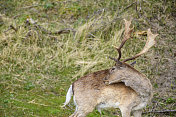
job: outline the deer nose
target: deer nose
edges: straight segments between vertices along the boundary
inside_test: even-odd
[[[107,77],[105,77],[104,76],[103,81],[105,85],[109,85],[109,82]]]

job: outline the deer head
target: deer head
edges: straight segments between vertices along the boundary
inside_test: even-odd
[[[109,73],[111,73],[105,78],[106,79],[104,80],[109,82],[109,84],[120,82],[122,81],[125,82],[130,79],[132,79],[132,77],[139,77],[144,74],[142,74],[135,69],[130,65],[126,63],[127,61],[136,59],[138,57],[147,52],[155,43],[155,39],[158,34],[153,34],[150,29],[148,29],[147,34],[147,40],[145,45],[142,51],[134,56],[130,58],[128,58],[122,61],[120,61],[122,53],[121,54],[121,49],[124,45],[127,40],[130,39],[132,31],[133,31],[133,28],[130,28],[131,23],[131,19],[130,21],[128,21],[124,19],[125,23],[125,29],[123,38],[122,42],[119,47],[115,47],[117,51],[119,54],[118,58],[116,59],[117,58],[108,57],[111,59],[115,61],[116,62],[115,66],[110,69]]]

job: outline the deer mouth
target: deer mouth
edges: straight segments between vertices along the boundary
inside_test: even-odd
[[[119,81],[115,80],[113,81],[109,81],[109,85],[116,83],[119,83]]]
[[[110,81],[109,79],[109,85],[112,84],[121,82],[125,82],[124,81],[122,81],[126,79],[123,77],[119,78],[118,78]]]

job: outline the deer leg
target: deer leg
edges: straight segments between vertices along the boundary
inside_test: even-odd
[[[142,114],[142,110],[137,110],[133,111],[133,116],[136,117],[143,117],[141,116]]]
[[[127,108],[120,108],[122,116],[123,117],[130,117],[131,111],[131,109]]]
[[[95,106],[87,106],[87,108],[82,108],[81,107],[80,112],[78,108],[78,114],[79,112],[78,116],[79,117],[86,117],[86,115],[93,111]]]
[[[86,117],[86,114],[77,112],[75,113],[68,117]]]
[[[77,112],[70,116],[68,117],[86,117],[86,115],[90,112],[81,111],[77,111]]]
[[[74,113],[68,117],[77,117],[77,112]]]
[[[78,112],[77,114],[78,107],[74,99],[75,106],[76,104],[76,109],[74,113],[68,117],[77,117]]]
[[[75,113],[68,117],[86,117],[87,114],[83,112],[79,112],[79,111]]]
[[[100,117],[101,117],[102,113],[101,112],[101,108],[99,108],[97,107],[98,112],[100,113]]]
[[[75,112],[71,115],[68,117],[77,117],[78,113],[77,112],[77,107],[78,109],[77,105],[76,108]]]
[[[74,113],[75,114],[73,114],[70,116],[68,117],[86,117],[86,115],[94,110],[94,106],[89,107],[91,106],[85,106],[85,104],[82,108],[82,106],[78,106],[78,107]],[[88,108],[85,108],[86,107]]]

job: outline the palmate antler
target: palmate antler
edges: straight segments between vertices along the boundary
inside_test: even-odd
[[[119,55],[118,59],[117,59],[110,57],[108,57],[116,62],[121,63],[120,61],[121,57],[121,49],[124,45],[127,40],[130,39],[132,31],[133,31],[133,28],[130,28],[131,23],[131,19],[130,21],[128,21],[125,19],[124,18],[125,24],[125,30],[122,42],[120,46],[118,47],[116,47],[114,46],[118,52],[119,54]]]
[[[125,29],[123,39],[121,45],[118,47],[116,47],[114,46],[118,52],[119,54],[118,59],[117,59],[110,57],[108,57],[118,63],[122,63],[120,62],[121,56],[121,49],[124,45],[127,40],[130,39],[132,31],[133,31],[133,28],[130,28],[131,23],[131,19],[130,21],[128,21],[125,19],[124,18],[125,24]]]
[[[117,59],[110,57],[110,59],[111,59],[118,63],[122,63],[120,62],[121,56],[121,49],[124,45],[127,40],[130,39],[132,31],[133,31],[133,28],[130,28],[131,23],[131,19],[130,21],[128,21],[125,19],[124,18],[125,24],[125,30],[123,39],[121,45],[119,47],[115,47],[119,54],[119,55],[118,59]],[[135,59],[145,53],[155,44],[155,40],[154,40],[158,34],[152,34],[151,30],[149,29],[148,28],[147,35],[147,41],[142,51],[134,56],[134,57],[129,58],[122,61],[123,62],[127,62],[127,61]]]
[[[156,43],[155,40],[156,36],[158,36],[158,34],[153,34],[150,29],[148,29],[147,34],[147,40],[145,45],[143,49],[140,53],[137,54],[133,57],[123,60],[123,62],[127,62],[127,61],[135,59],[145,53]]]

